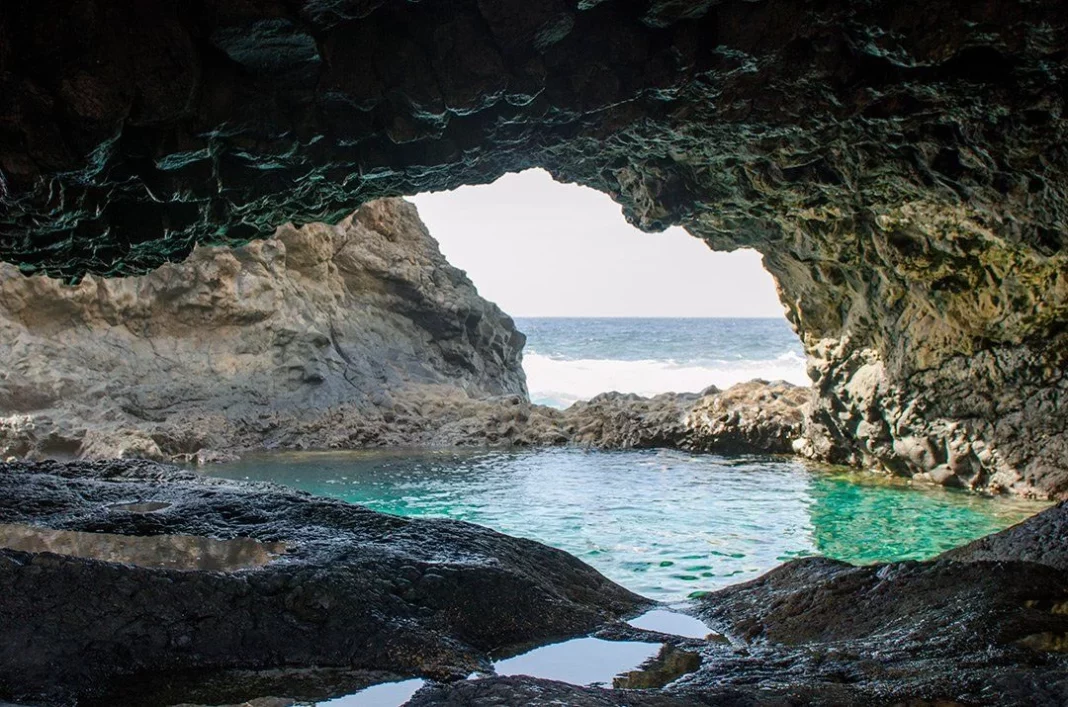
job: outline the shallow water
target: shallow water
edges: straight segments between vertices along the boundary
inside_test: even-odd
[[[653,642],[611,641],[590,637],[583,637],[539,647],[521,655],[495,662],[494,669],[497,675],[504,676],[525,675],[580,685],[594,685],[611,686],[613,678],[628,670],[635,668],[658,654],[663,644]]]
[[[631,626],[636,628],[689,638],[700,639],[706,639],[715,632],[700,620],[690,615],[664,609],[654,609],[627,622]]]
[[[407,516],[446,517],[478,523],[512,535],[535,539],[572,553],[629,589],[658,600],[672,601],[753,578],[788,559],[818,554],[856,563],[926,558],[1015,523],[1044,508],[1044,504],[1013,499],[991,498],[938,488],[916,487],[884,477],[827,469],[790,459],[761,457],[726,458],[658,450],[610,452],[562,448],[530,451],[283,453],[260,456],[210,468],[210,474],[229,478],[267,480],[365,505],[379,511]]]
[[[528,649],[516,655],[500,658],[493,663],[493,673],[500,676],[529,676],[585,686],[648,686],[652,683],[660,686],[698,668],[699,657],[657,641],[607,640],[593,637],[581,637]],[[353,694],[315,703],[319,707],[393,707],[403,704],[427,683],[420,678],[372,685]],[[682,637],[705,638],[716,634],[701,621],[691,616],[664,609],[654,609],[628,622],[633,626]],[[478,679],[486,675],[476,673],[468,679]]]
[[[410,679],[408,680],[379,684],[372,686],[353,694],[315,703],[316,707],[396,707],[405,703],[420,689],[427,683],[421,679]]]
[[[0,548],[32,553],[49,553],[157,568],[188,570],[232,571],[262,566],[286,551],[285,543],[262,543],[249,537],[221,540],[198,536],[168,535],[140,536],[105,533],[48,529],[24,524],[0,524]],[[168,506],[168,504],[121,504],[125,506]]]

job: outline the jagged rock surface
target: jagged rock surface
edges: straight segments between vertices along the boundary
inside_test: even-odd
[[[66,276],[131,274],[189,255],[195,244],[241,244],[291,219],[335,221],[363,200],[490,181],[506,172],[536,166],[615,196],[631,221],[648,230],[679,223],[716,248],[754,247],[763,253],[812,360],[818,394],[804,453],[967,486],[1054,495],[1068,493],[1068,405],[1064,405],[1068,310],[1065,248],[1068,160],[1064,85],[1068,74],[1068,7],[1060,0],[833,0],[816,3],[738,0],[677,2],[463,0],[445,5],[394,0],[323,0],[133,4],[96,0],[44,1],[0,6],[0,258],[24,269]]]
[[[183,264],[167,265],[144,277],[123,279],[87,278],[73,288],[45,278],[25,278],[11,265],[0,266],[0,451],[7,455],[173,458],[249,446],[292,445],[302,428],[334,422],[339,430],[357,431],[370,410],[395,410],[394,394],[417,400],[448,394],[463,399],[527,393],[520,358],[525,338],[496,306],[482,299],[464,274],[447,263],[410,204],[394,198],[366,205],[336,227],[319,224],[281,227],[275,237],[236,249],[201,247]],[[400,430],[393,439],[411,443]]]
[[[167,265],[146,276],[121,279],[87,278],[75,287],[48,278],[25,278],[11,266],[0,267],[0,457],[146,458],[160,460],[223,461],[244,450],[318,448],[581,445],[608,448],[668,447],[724,453],[788,453],[802,433],[802,410],[810,391],[783,383],[750,382],[722,391],[658,395],[652,399],[610,392],[562,411],[529,403],[520,360],[525,338],[496,306],[480,298],[468,279],[444,260],[410,203],[391,199],[370,203],[336,227],[319,224],[281,227],[275,237],[236,249],[198,248],[186,262]]]
[[[634,705],[689,707],[696,705],[869,707],[876,705],[935,705],[1060,706],[1068,702],[1068,657],[1064,649],[1068,627],[1068,576],[1064,567],[1063,538],[1047,533],[1049,527],[1064,527],[1068,512],[1063,504],[1039,514],[1034,519],[980,541],[1007,550],[997,557],[958,550],[929,562],[901,562],[858,567],[820,557],[792,561],[755,580],[713,593],[695,601],[694,612],[728,639],[704,641],[666,638],[685,650],[701,654],[701,667],[659,690],[609,690],[524,677],[498,677],[431,687],[415,695],[412,707],[521,704],[596,707]],[[1030,547],[1026,557],[1017,556],[1013,549]],[[650,640],[649,636],[628,635],[633,640]]]
[[[105,463],[0,464],[0,523],[124,538],[129,542],[183,538],[248,539],[285,546],[285,552],[259,568],[160,568],[93,558],[9,549],[10,528],[0,524],[0,698],[33,704],[146,704],[138,699],[109,699],[101,696],[123,684],[141,685],[186,671],[343,668],[380,682],[398,674],[457,679],[489,666],[488,652],[587,632],[651,603],[614,584],[567,553],[469,524],[446,520],[405,519],[267,484],[223,482],[147,461],[114,461]],[[120,505],[134,500],[164,505],[149,512],[130,511]]]
[[[616,449],[663,447],[726,454],[765,453],[790,453],[793,443],[802,436],[803,409],[810,397],[810,390],[780,381],[771,383],[756,380],[735,385],[723,392],[713,387],[700,394],[683,394],[669,393],[647,398],[631,394],[609,393],[572,405],[563,414],[572,443]]]
[[[619,622],[649,604],[561,552],[461,522],[399,518],[265,484],[220,481],[149,462],[0,464],[0,521],[103,538],[159,541],[209,538],[286,544],[285,552],[258,566],[210,570],[161,568],[0,547],[0,628],[0,699],[18,698],[32,704],[171,705],[191,697],[202,704],[237,703],[272,696],[277,704],[344,694],[374,683],[419,675],[430,680],[412,705],[697,705],[878,705],[952,703],[983,705],[1062,705],[1068,697],[1067,586],[1062,538],[1048,529],[1065,527],[1068,508],[1064,503],[985,540],[978,552],[965,548],[927,562],[898,562],[859,567],[821,558],[797,559],[755,580],[696,599],[691,611],[722,635],[699,639],[643,631]],[[490,671],[489,654],[589,633],[606,640],[662,642],[700,656],[700,664],[662,688],[631,690],[584,687],[526,677],[465,678],[475,669]],[[128,508],[131,501],[171,504],[151,510]],[[0,546],[19,539],[0,524]]]
[[[1068,502],[1061,502],[1058,506],[1037,515],[1005,531],[986,536],[963,546],[944,553],[943,558],[969,562],[984,561],[1025,561],[1043,564],[1068,572]]]

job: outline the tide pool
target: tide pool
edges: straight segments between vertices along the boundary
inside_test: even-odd
[[[577,556],[627,588],[654,599],[673,601],[754,578],[789,559],[818,554],[854,563],[927,558],[1020,521],[1044,508],[1047,504],[1008,498],[989,498],[961,491],[910,485],[907,481],[773,457],[722,457],[661,450],[606,451],[561,448],[523,451],[373,451],[268,454],[208,469],[216,477],[270,481],[402,516],[443,517],[481,524],[505,533],[541,541]]]

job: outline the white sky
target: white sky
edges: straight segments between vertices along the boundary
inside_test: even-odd
[[[463,187],[453,191],[421,194],[411,198],[448,261],[466,271],[482,295],[513,316],[610,316],[743,317],[784,316],[771,277],[762,267],[760,256],[755,251],[716,252],[678,227],[659,234],[643,233],[626,222],[619,207],[608,196],[588,188],[555,182],[546,171],[533,170],[507,175],[490,185]]]

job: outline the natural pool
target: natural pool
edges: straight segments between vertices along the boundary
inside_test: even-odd
[[[618,583],[649,597],[669,602],[753,578],[789,559],[820,554],[855,563],[908,559],[924,559],[1020,521],[1046,507],[1043,503],[1005,498],[988,498],[960,491],[914,486],[900,480],[812,465],[788,458],[760,457],[728,458],[664,450],[606,451],[561,448],[523,451],[385,451],[282,453],[249,457],[237,462],[210,468],[212,476],[271,481],[398,515],[453,518],[481,524],[509,534],[542,541],[581,558]]]

